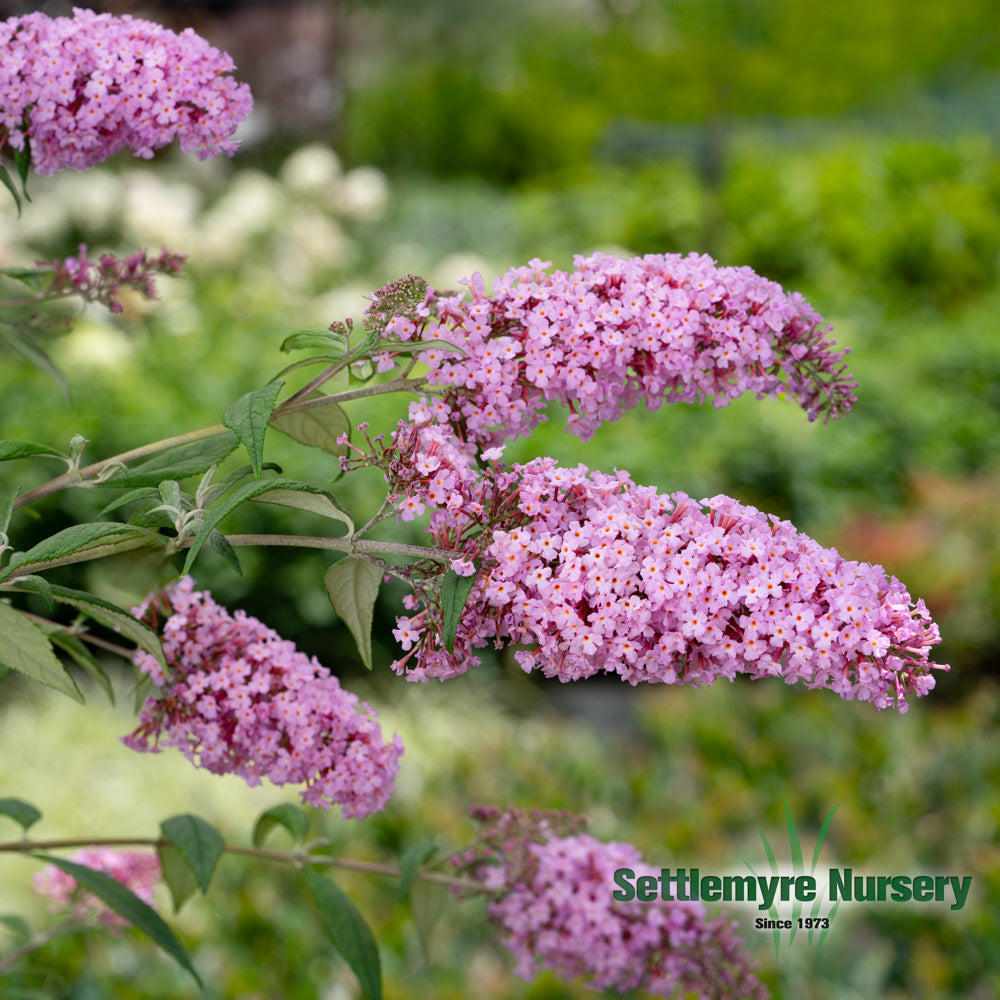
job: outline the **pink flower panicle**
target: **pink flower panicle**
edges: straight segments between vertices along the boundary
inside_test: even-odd
[[[50,263],[38,262],[36,266],[52,271],[51,295],[81,295],[85,300],[101,303],[114,313],[121,313],[124,307],[118,295],[121,286],[131,287],[148,299],[157,299],[154,277],[158,274],[178,275],[187,256],[163,248],[158,256],[151,256],[145,249],[123,260],[110,253],[104,254],[95,262],[87,259],[87,245],[80,244],[77,256],[56,260]]]
[[[600,424],[643,402],[652,410],[666,403],[712,400],[719,407],[748,391],[761,398],[784,390],[794,396],[811,418],[840,416],[855,403],[854,382],[841,362],[848,351],[835,352],[820,317],[798,293],[786,294],[781,287],[745,267],[718,267],[708,255],[652,255],[625,259],[606,254],[575,258],[576,270],[547,272],[551,263],[535,260],[497,279],[489,295],[479,274],[465,282],[472,297],[427,295],[428,317],[399,316],[387,325],[387,336],[458,345],[464,355],[431,347],[420,358],[429,364],[428,383],[444,402],[436,417],[459,428],[461,437],[484,448],[529,432],[543,419],[546,402],[556,400],[570,408],[569,428],[586,441]]]
[[[256,619],[239,610],[231,614],[206,592],[196,592],[192,578],[186,577],[132,612],[156,624],[161,613],[168,615],[162,627],[162,642],[170,673],[166,677],[156,660],[143,650],[135,654],[136,663],[161,691],[143,705],[139,727],[122,741],[133,750],[157,752],[161,744],[178,748],[195,764],[217,774],[235,773],[255,787],[266,776],[274,785],[303,784],[302,802],[321,808],[340,803],[345,817],[361,817],[383,808],[391,794],[403,746],[398,736],[384,744],[375,711],[341,688],[337,678]]]
[[[495,461],[478,468],[469,450],[417,405],[412,424],[401,424],[391,444],[372,457],[390,482],[390,496],[403,520],[430,509],[429,532],[453,560],[478,566],[477,577],[457,627],[453,654],[446,651],[434,579],[414,581],[414,592],[425,607],[419,614],[398,619],[394,634],[406,654],[393,667],[413,680],[453,677],[480,663],[473,651],[486,645],[525,644],[514,656],[523,667],[567,682],[610,671],[632,684],[644,682],[706,684],[741,673],[756,678],[775,676],[813,688],[830,688],[844,698],[905,711],[907,694],[924,695],[936,684],[928,652],[941,638],[922,600],[914,603],[905,588],[879,566],[847,560],[782,521],[722,495],[697,502],[682,493],[663,495],[633,483],[623,471],[612,475],[560,467],[550,458],[508,468]]]
[[[498,892],[488,913],[517,960],[516,973],[527,980],[547,969],[564,978],[587,977],[587,985],[595,989],[625,991],[640,988],[652,995],[666,997],[694,994],[703,1000],[768,997],[768,992],[755,976],[735,931],[737,924],[722,917],[709,921],[703,904],[696,902],[617,903],[613,898],[615,870],[625,867],[642,874],[654,874],[633,846],[623,843],[603,843],[584,833],[562,834],[557,829],[565,820],[508,808],[503,814],[491,809],[482,818],[493,821],[473,854],[458,855],[455,862]]]
[[[109,875],[125,886],[150,906],[155,906],[153,890],[161,875],[159,860],[153,852],[132,852],[112,850],[106,847],[80,850],[69,859],[74,862]],[[52,900],[52,912],[71,906],[75,920],[86,923],[94,923],[113,928],[126,928],[129,922],[111,910],[94,895],[80,888],[73,877],[54,866],[49,866],[32,877],[35,890]]]
[[[0,149],[5,139],[16,150],[30,142],[32,161],[38,174],[51,174],[61,169],[85,170],[127,147],[146,159],[178,137],[182,151],[196,150],[201,160],[223,152],[231,155],[239,145],[231,136],[253,106],[249,87],[227,76],[235,67],[229,55],[215,48],[189,28],[178,35],[158,24],[126,15],[118,17],[75,7],[72,19],[35,13],[0,21]]]

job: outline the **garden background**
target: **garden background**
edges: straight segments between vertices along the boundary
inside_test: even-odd
[[[374,673],[365,673],[322,588],[323,552],[247,551],[241,579],[212,553],[200,557],[196,575],[225,605],[247,609],[346,679],[407,745],[396,793],[385,812],[360,823],[316,814],[313,827],[348,856],[393,861],[409,844],[435,835],[446,850],[472,837],[465,811],[473,802],[566,808],[589,815],[595,836],[634,842],[653,865],[733,872],[764,858],[756,823],[776,845],[784,834],[783,793],[810,849],[826,813],[840,804],[821,861],[875,873],[932,872],[974,876],[966,909],[890,905],[843,908],[822,950],[798,939],[775,960],[772,938],[742,920],[746,939],[776,997],[828,1000],[864,998],[992,998],[1000,994],[1000,697],[995,670],[1000,648],[1000,331],[1000,28],[992,0],[549,0],[303,3],[95,4],[198,31],[233,54],[259,105],[235,159],[201,164],[173,153],[30,182],[24,218],[0,205],[0,267],[73,254],[79,242],[123,252],[162,245],[191,255],[185,279],[159,281],[161,302],[131,301],[121,317],[86,308],[68,334],[46,345],[70,378],[72,408],[51,379],[4,353],[0,362],[0,436],[66,445],[74,433],[88,437],[90,461],[162,436],[217,422],[227,403],[267,380],[287,362],[277,346],[293,330],[361,314],[371,290],[410,271],[445,289],[476,269],[489,277],[535,256],[569,268],[574,253],[710,252],[722,264],[745,264],[805,294],[849,348],[860,402],[844,419],[815,427],[793,406],[744,398],[725,410],[679,405],[605,424],[586,447],[563,433],[563,414],[504,454],[514,461],[545,454],[699,497],[724,493],[780,516],[847,557],[881,563],[927,603],[944,636],[935,658],[953,668],[903,717],[770,681],[692,689],[629,689],[616,680],[566,686],[529,679],[505,656],[445,685],[406,685],[387,671],[400,595],[393,587],[376,610]],[[37,836],[156,834],[164,816],[192,811],[246,842],[256,813],[292,796],[193,771],[176,753],[140,758],[117,742],[134,725],[125,672],[115,708],[94,691],[85,709],[5,677],[0,715],[0,788],[43,809]],[[358,989],[290,874],[227,857],[207,897],[192,900],[175,920],[212,997],[348,1000]],[[393,882],[345,874],[341,881],[377,930],[390,998],[570,998],[596,995],[548,976],[524,984],[483,920],[482,903],[419,893],[412,908],[395,903]],[[84,999],[195,996],[190,980],[144,940],[92,936],[55,941],[0,988],[0,994]],[[62,576],[124,605],[141,596],[149,569],[123,558]],[[266,456],[292,476],[325,486],[338,472],[335,458],[270,433]],[[0,910],[50,920],[30,889],[30,861],[0,858]],[[100,491],[67,491],[38,505],[53,519],[90,519],[106,501]],[[332,487],[351,511],[377,510],[383,483],[367,470]],[[242,508],[238,531],[286,531],[293,514]],[[349,413],[388,430],[403,411],[391,398]],[[0,467],[3,479],[33,485],[60,470],[40,464]],[[68,12],[68,5],[0,3],[0,15]],[[420,523],[390,529],[399,540],[420,542]]]

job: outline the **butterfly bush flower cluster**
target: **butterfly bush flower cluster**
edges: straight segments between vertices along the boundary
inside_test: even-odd
[[[384,744],[375,712],[341,687],[335,676],[256,619],[239,610],[231,614],[186,577],[132,612],[158,626],[161,614],[163,648],[170,671],[167,677],[152,655],[138,650],[135,662],[160,691],[143,706],[139,727],[122,742],[139,751],[157,751],[161,745],[177,747],[195,764],[217,774],[234,773],[256,786],[266,776],[274,785],[303,784],[302,802],[324,809],[337,802],[346,817],[361,817],[382,809],[391,794],[403,746],[398,736]]]
[[[668,997],[695,994],[703,1000],[733,1000],[737,998],[767,998],[768,992],[756,977],[735,933],[736,924],[721,917],[710,920],[701,902],[620,903],[613,900],[614,872],[623,867],[644,874],[654,874],[631,844],[602,842],[583,832],[564,833],[565,815],[538,811],[477,807],[472,814],[486,825],[479,845],[452,860],[496,891],[498,897],[488,905],[490,918],[501,930],[504,942],[517,959],[516,973],[527,980],[547,969],[566,979],[585,977],[590,988],[623,992],[640,988],[653,996]]]
[[[179,35],[152,22],[125,15],[121,18],[75,7],[72,19],[35,13],[0,21],[0,149],[4,139],[17,151],[29,144],[33,166],[39,174],[51,174],[61,169],[85,170],[127,147],[145,159],[177,137],[183,151],[196,150],[202,160],[222,152],[232,154],[239,144],[231,137],[252,106],[250,89],[227,75],[235,68],[232,59],[188,28]]]
[[[667,495],[635,484],[623,471],[612,475],[560,467],[550,458],[505,468],[496,448],[483,453],[480,467],[470,449],[416,404],[413,417],[372,460],[383,469],[401,520],[431,510],[429,529],[439,548],[455,553],[451,569],[476,578],[458,624],[452,653],[444,646],[442,609],[430,586],[417,582],[406,607],[420,613],[398,619],[394,635],[406,654],[393,667],[413,680],[444,679],[465,672],[480,661],[472,650],[488,645],[521,644],[515,656],[523,669],[570,681],[610,671],[632,684],[651,682],[703,685],[744,673],[752,678],[775,676],[813,688],[830,688],[843,698],[906,711],[908,694],[925,695],[935,684],[928,652],[941,638],[922,600],[914,603],[905,588],[879,566],[844,559],[783,521],[721,495],[697,502],[682,493]]]
[[[159,860],[153,852],[132,852],[112,850],[106,847],[83,849],[71,856],[70,860],[89,868],[105,873],[120,882],[148,905],[155,906],[153,890],[161,875]],[[49,866],[33,876],[33,885],[36,891],[50,899],[52,913],[70,906],[75,919],[83,923],[95,923],[112,928],[126,928],[129,922],[107,907],[93,894],[80,888],[74,878],[55,866]]]
[[[854,382],[840,362],[848,351],[835,352],[818,315],[798,293],[788,294],[747,267],[719,267],[708,255],[651,255],[626,259],[599,253],[589,258],[576,256],[574,272],[548,271],[552,264],[535,260],[498,278],[488,294],[478,273],[466,282],[471,296],[427,294],[423,309],[396,317],[385,329],[388,337],[435,341],[460,347],[464,353],[431,349],[420,356],[429,366],[427,382],[440,398],[436,417],[457,427],[462,437],[488,449],[505,439],[528,434],[543,418],[546,402],[556,400],[570,408],[569,429],[587,441],[599,425],[644,402],[652,410],[667,402],[696,402],[711,399],[718,407],[749,391],[759,398],[785,390],[795,397],[811,418],[839,416],[855,403]]]
[[[123,260],[110,253],[102,254],[97,261],[87,259],[88,247],[81,243],[77,255],[49,262],[38,262],[37,266],[52,273],[51,286],[47,293],[48,297],[78,295],[86,300],[104,304],[112,313],[121,313],[124,307],[118,295],[122,286],[131,287],[148,299],[157,298],[154,280],[156,274],[178,275],[187,256],[162,249],[158,256],[152,256],[145,249]]]

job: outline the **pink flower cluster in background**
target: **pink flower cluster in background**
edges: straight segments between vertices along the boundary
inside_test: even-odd
[[[53,278],[49,295],[79,295],[88,301],[101,303],[115,313],[123,312],[123,305],[118,295],[121,286],[132,287],[147,299],[157,298],[154,280],[155,274],[178,275],[187,256],[162,249],[159,256],[151,256],[145,249],[123,260],[110,253],[101,255],[97,261],[87,260],[87,244],[80,244],[77,256],[56,260],[50,263],[38,262],[36,266],[52,271]]]
[[[775,676],[813,688],[830,688],[842,697],[906,711],[906,694],[924,695],[935,686],[928,652],[941,638],[922,601],[913,602],[903,586],[878,566],[847,560],[782,521],[722,495],[698,502],[681,493],[665,495],[633,483],[623,471],[612,475],[559,467],[551,458],[506,468],[495,460],[500,449],[484,453],[487,465],[477,468],[469,450],[419,407],[375,461],[384,470],[401,519],[432,510],[429,529],[439,547],[455,553],[456,573],[478,565],[478,575],[458,624],[453,654],[444,647],[442,611],[429,587],[416,590],[427,607],[417,615],[398,619],[394,635],[407,653],[393,668],[415,680],[456,676],[480,662],[472,650],[486,645],[525,644],[515,655],[523,668],[568,681],[613,671],[629,682],[708,684],[740,673],[755,678]]]
[[[161,875],[160,863],[155,853],[118,851],[103,847],[83,849],[71,856],[69,860],[111,876],[149,905],[154,906],[153,890]],[[108,908],[91,893],[80,889],[75,879],[55,866],[49,866],[32,877],[35,890],[51,900],[53,912],[71,905],[75,919],[85,923],[95,922],[108,927],[121,928],[129,926],[129,922]]]
[[[382,809],[391,794],[403,746],[398,736],[384,744],[375,711],[341,688],[336,676],[256,619],[239,610],[232,614],[214,601],[209,593],[195,591],[193,580],[188,576],[132,612],[156,624],[163,613],[162,641],[170,672],[166,678],[155,658],[139,650],[135,661],[161,691],[144,705],[137,730],[122,741],[138,751],[157,751],[161,744],[178,748],[195,764],[217,774],[234,773],[256,786],[265,777],[276,785],[303,784],[302,802],[324,809],[337,802],[346,817],[360,817]]]
[[[820,317],[798,293],[790,293],[746,267],[718,267],[708,255],[651,255],[626,259],[604,254],[575,258],[575,272],[547,271],[552,264],[535,260],[498,278],[488,295],[478,274],[467,282],[471,297],[428,294],[423,310],[396,318],[386,326],[386,337],[446,342],[461,347],[465,354],[431,349],[420,356],[430,367],[427,380],[441,398],[435,416],[453,425],[461,437],[484,448],[530,432],[542,418],[547,401],[558,400],[570,409],[569,428],[586,441],[599,425],[644,402],[652,410],[667,402],[699,402],[710,398],[719,407],[748,391],[760,397],[786,391],[795,397],[811,418],[839,416],[855,403],[854,384],[841,362],[847,351],[835,352]]]
[[[253,106],[249,88],[226,75],[235,68],[232,59],[188,28],[179,35],[152,22],[125,15],[120,18],[75,7],[72,19],[35,13],[0,21],[0,148],[4,139],[17,150],[29,142],[34,170],[44,175],[68,168],[84,171],[126,147],[145,159],[177,137],[183,151],[195,150],[202,159],[224,152],[231,154],[239,144],[231,136]]]
[[[551,824],[543,813],[478,808],[472,814],[488,822],[481,845],[469,855],[456,857],[456,862],[501,894],[489,906],[489,915],[503,932],[504,942],[517,959],[516,973],[527,980],[547,969],[566,979],[585,977],[593,989],[626,991],[640,988],[654,996],[671,997],[691,991],[704,1000],[768,997],[767,989],[758,981],[735,933],[736,924],[721,917],[710,921],[702,904],[695,902],[617,903],[613,898],[615,870],[627,867],[640,874],[654,874],[631,844],[601,842],[583,832],[564,837],[558,834],[559,820]]]

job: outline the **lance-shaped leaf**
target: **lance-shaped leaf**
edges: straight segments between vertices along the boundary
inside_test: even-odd
[[[189,814],[183,814],[165,820],[160,824],[163,834],[176,846],[191,869],[203,894],[207,891],[212,876],[225,847],[225,840],[214,827],[199,817]]]
[[[260,478],[263,458],[263,447],[264,437],[268,422],[275,408],[277,397],[284,383],[277,381],[242,396],[225,411],[223,418],[223,424],[235,432],[247,449],[255,477]]]
[[[53,457],[63,459],[68,457],[65,452],[50,446],[19,439],[5,439],[0,442],[0,462],[21,458],[34,457]]]
[[[6,604],[0,602],[0,665],[15,670],[36,681],[69,696],[80,703],[84,703],[84,697],[55,654],[48,639],[28,617]]]
[[[303,488],[296,490],[281,489],[269,491],[254,498],[255,502],[275,504],[315,513],[325,517],[339,521],[347,525],[348,533],[354,533],[354,523],[347,511],[329,492],[317,487],[306,488],[304,483]]]
[[[420,881],[412,887],[409,896],[409,904],[425,961],[430,962],[431,958],[434,930],[446,903],[447,889],[442,884]]]
[[[13,179],[10,175],[4,164],[0,162],[0,182],[5,186],[12,196],[16,206],[18,219],[21,217],[22,209],[21,195],[18,191]]]
[[[26,831],[40,819],[42,814],[35,806],[19,798],[9,797],[0,799],[0,813],[14,820]]]
[[[271,418],[270,425],[282,433],[305,445],[315,447],[334,455],[343,455],[347,453],[347,447],[338,443],[338,439],[345,434],[349,434],[351,428],[349,418],[345,412],[334,400],[327,403],[305,409],[277,413]]]
[[[387,340],[377,343],[377,353],[386,352],[396,354],[409,354],[432,350],[438,350],[453,351],[460,354],[466,354],[465,350],[460,346],[443,340],[419,341],[397,341]]]
[[[0,497],[0,533],[6,533],[13,513],[13,507],[17,494],[17,489],[14,492]]]
[[[76,636],[59,629],[55,629],[49,633],[49,638],[52,644],[60,649],[73,659],[76,664],[97,682],[105,693],[111,705],[115,705],[115,696],[113,687],[109,677],[81,640]]]
[[[64,603],[75,608],[86,616],[119,633],[153,656],[158,662],[165,672],[169,672],[159,638],[151,629],[120,607],[88,593],[49,583],[49,590],[54,601]],[[27,578],[16,581],[19,589],[37,591],[37,587],[32,585],[32,578]]]
[[[207,546],[225,559],[238,575],[243,576],[242,566],[235,549],[221,531],[215,529],[208,536],[206,540]]]
[[[8,321],[0,323],[0,336],[11,348],[19,353],[40,371],[53,379],[59,386],[67,403],[71,400],[69,384],[65,376],[45,350],[37,344],[33,336],[36,331],[27,323],[13,323]]]
[[[180,480],[193,475],[200,475],[213,465],[218,464],[238,446],[239,441],[235,434],[227,432],[209,438],[166,450],[139,464],[130,467],[126,472],[117,474],[104,485],[108,486],[134,488],[143,487],[157,487],[160,482],[167,479]]]
[[[310,823],[309,814],[301,807],[291,803],[284,803],[267,810],[260,815],[255,825],[252,839],[255,847],[260,847],[263,843],[271,830],[279,826],[287,830],[296,844],[301,843],[308,831]]]
[[[316,348],[328,353],[333,360],[343,357],[346,352],[347,339],[343,334],[328,330],[316,329],[300,329],[289,335],[282,343],[280,348],[283,353],[289,353],[294,350],[309,349]]]
[[[30,926],[25,919],[15,914],[0,914],[0,925],[2,925],[23,942],[28,941],[32,936]]]
[[[72,877],[81,886],[96,896],[107,906],[153,940],[161,949],[173,958],[194,977],[200,987],[204,985],[194,968],[184,948],[173,932],[156,911],[120,882],[104,873],[74,862],[43,854],[34,854],[33,857],[53,865]]]
[[[349,557],[329,567],[324,576],[324,583],[335,611],[348,627],[354,637],[363,663],[368,669],[372,669],[372,644],[371,637],[374,606],[383,573],[377,566],[356,557]]]
[[[373,934],[361,915],[350,899],[330,878],[316,870],[307,868],[304,873],[308,889],[319,911],[324,926],[333,944],[357,976],[367,1000],[382,1000],[382,988],[380,958]]]
[[[284,490],[313,492],[317,489],[309,484],[294,480],[279,478],[264,480],[256,480],[245,484],[231,494],[216,508],[207,514],[195,529],[192,542],[181,575],[187,574],[197,555],[211,533],[223,519],[244,503],[260,495],[276,490]]]
[[[198,888],[198,884],[191,868],[173,843],[160,843],[157,848],[162,877],[170,892],[175,914]]]
[[[443,641],[448,652],[453,654],[458,624],[477,575],[461,576],[449,569],[444,576],[441,586],[442,622]]]
[[[411,844],[404,853],[400,861],[401,873],[400,885],[397,899],[404,900],[408,894],[419,869],[437,850],[437,845],[433,840]]]
[[[95,522],[71,526],[50,536],[27,551],[16,556],[0,574],[0,581],[7,578],[16,570],[26,566],[37,566],[41,568],[56,561],[63,563],[81,561],[145,547],[153,547],[164,544],[164,540],[155,534],[139,527],[113,522]]]
[[[122,507],[135,502],[152,498],[160,495],[157,487],[149,486],[147,487],[141,487],[130,491],[118,497],[107,505],[98,513],[97,518],[98,519]]]

